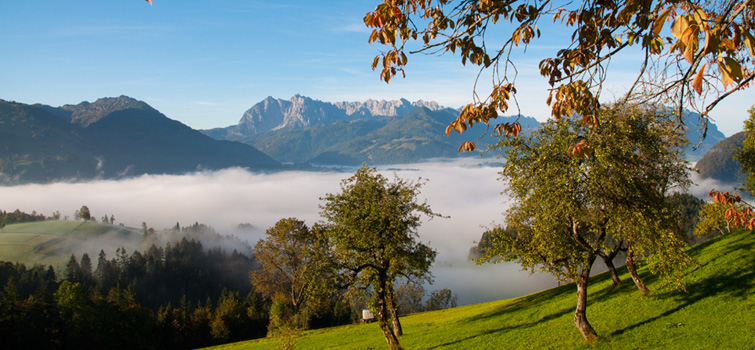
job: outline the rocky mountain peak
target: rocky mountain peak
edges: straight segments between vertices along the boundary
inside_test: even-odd
[[[405,115],[416,107],[423,107],[433,110],[443,109],[438,103],[421,101],[411,102],[405,99],[387,101],[383,100],[368,100],[364,102],[341,102],[331,103],[313,99],[296,93],[290,100],[277,99],[270,96],[253,106],[244,113],[238,125],[233,127],[232,133],[239,136],[247,136],[268,131],[290,128],[294,129],[303,128],[330,123],[341,120],[349,121],[355,119]]]
[[[153,108],[144,102],[123,95],[116,98],[101,98],[92,103],[85,101],[75,105],[64,105],[59,109],[71,113],[68,117],[71,122],[80,124],[86,127],[107,115],[114,112],[127,109],[139,109],[156,111]]]

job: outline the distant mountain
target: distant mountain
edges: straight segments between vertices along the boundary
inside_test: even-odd
[[[442,109],[437,103],[420,101],[410,102],[404,99],[391,101],[384,101],[368,100],[364,102],[342,102],[332,103],[316,100],[297,94],[289,100],[276,99],[271,96],[253,106],[245,112],[237,125],[203,131],[207,134],[217,139],[232,140],[242,140],[258,134],[270,131],[302,129],[342,121],[346,121],[404,115],[413,109],[419,107],[423,107],[433,110]]]
[[[405,115],[372,119],[360,119],[349,121],[341,121],[300,129],[287,129],[263,133],[249,137],[244,140],[274,158],[286,162],[326,165],[358,165],[365,161],[373,165],[417,162],[433,158],[452,157],[479,156],[479,152],[458,153],[458,148],[463,141],[481,136],[483,129],[471,130],[463,135],[453,132],[446,138],[445,131],[448,124],[458,116],[457,112],[451,109],[433,110],[425,108],[416,108]],[[519,120],[525,129],[539,127],[539,123],[533,118],[523,117]],[[514,119],[512,117],[501,117],[501,122]],[[490,138],[491,143],[496,141]]]
[[[746,176],[742,171],[740,163],[733,159],[734,154],[743,147],[743,142],[746,137],[745,132],[740,132],[725,139],[709,149],[700,160],[696,163],[695,167],[702,179],[714,179],[726,183],[731,183],[742,184],[746,180]]]
[[[211,170],[237,166],[257,170],[279,168],[280,163],[251,146],[238,142],[218,141],[167,117],[143,102],[123,96],[116,98],[105,98],[92,103],[84,102],[80,104],[55,107],[40,105],[28,105],[0,100],[0,182],[6,184],[32,182],[46,182],[73,179],[114,178],[147,174],[177,174],[206,169]]]
[[[448,124],[458,116],[458,111],[441,107],[438,103],[422,101],[410,102],[404,99],[391,101],[368,100],[364,102],[344,102],[328,103],[297,95],[287,101],[270,97],[256,104],[245,112],[238,124],[225,128],[202,131],[216,139],[240,141],[252,145],[274,158],[284,162],[330,165],[358,165],[365,161],[371,164],[384,164],[414,162],[440,157],[479,156],[479,152],[458,153],[458,148],[462,142],[482,135],[482,129],[467,131],[463,137],[454,132],[447,138],[444,134]],[[534,118],[522,117],[520,121],[525,129],[539,127],[539,123]],[[509,117],[501,117],[501,122],[514,119]]]
[[[700,131],[701,121],[698,113],[691,112],[687,112],[684,118],[687,138],[690,142],[689,146],[685,148],[685,157],[688,161],[693,162],[700,160],[707,151],[712,147],[727,138],[712,121],[708,122],[705,139],[702,139]]]

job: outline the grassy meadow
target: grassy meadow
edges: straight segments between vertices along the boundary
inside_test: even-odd
[[[755,233],[741,231],[692,247],[690,253],[698,263],[687,270],[686,292],[663,288],[663,282],[643,267],[639,272],[652,292],[644,297],[638,292],[625,268],[620,269],[621,286],[613,286],[610,276],[605,273],[591,278],[588,293],[588,319],[599,334],[599,342],[586,344],[572,321],[576,304],[576,287],[571,284],[517,298],[410,315],[402,318],[404,334],[399,340],[405,349],[701,349],[755,349]],[[376,323],[301,332],[296,340],[295,349],[386,349],[387,345]],[[213,349],[240,350],[282,349],[284,342],[280,339],[267,338],[214,347]]]
[[[90,222],[59,220],[50,220],[35,222],[6,225],[0,233],[0,261],[18,262],[30,266],[37,264],[52,265],[57,271],[67,263],[75,247],[93,238],[100,237],[109,233],[139,233],[134,229],[118,226]],[[96,252],[90,252],[91,258],[96,259]]]

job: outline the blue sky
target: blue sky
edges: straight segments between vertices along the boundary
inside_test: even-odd
[[[153,6],[142,0],[118,0],[73,2],[54,0],[17,1],[3,0],[0,4],[0,98],[27,103],[40,103],[57,106],[123,95],[145,101],[171,118],[198,129],[235,125],[245,110],[268,96],[288,99],[296,93],[324,101],[363,101],[367,99],[387,99],[432,100],[449,107],[458,107],[470,101],[477,68],[462,67],[457,57],[410,55],[406,79],[397,78],[385,85],[370,68],[371,60],[383,47],[366,44],[369,33],[361,18],[379,2],[375,0],[294,1],[290,0],[266,1],[201,1],[153,0]],[[567,33],[560,31],[536,42],[519,62],[518,95],[523,113],[544,120],[549,110],[545,103],[547,84],[537,74],[536,67],[542,54],[551,54]],[[748,109],[755,101],[755,91],[751,90],[735,94],[711,113],[720,129],[728,135],[740,130]],[[636,58],[630,55],[614,63],[615,92],[620,93],[623,81],[629,81],[630,75],[620,69],[639,67]],[[480,84],[483,88],[490,77],[483,74]]]

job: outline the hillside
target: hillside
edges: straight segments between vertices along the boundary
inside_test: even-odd
[[[693,247],[690,252],[700,265],[688,269],[687,292],[664,290],[660,281],[645,268],[639,272],[653,292],[645,298],[638,293],[625,269],[620,269],[623,285],[613,288],[610,276],[603,274],[593,277],[590,282],[587,311],[590,322],[599,334],[599,343],[586,345],[573,322],[576,288],[571,284],[518,298],[411,315],[401,319],[405,335],[399,339],[406,349],[645,349],[751,349],[755,333],[755,259],[751,258],[755,247],[755,234],[741,231]],[[303,332],[297,340],[296,349],[383,349],[388,348],[376,323]],[[212,349],[242,350],[275,349],[281,345],[281,340],[261,339],[216,347]]]
[[[696,164],[695,167],[702,179],[714,179],[724,183],[731,183],[742,184],[746,179],[746,175],[742,172],[740,163],[732,158],[743,145],[743,142],[746,136],[744,132],[740,132],[727,138],[710,148]]]
[[[0,184],[39,183],[67,180],[109,179],[146,174],[180,174],[206,169],[213,170],[231,167],[244,167],[253,170],[278,169],[279,163],[253,147],[239,142],[219,141],[205,135],[179,122],[168,118],[143,102],[122,96],[117,98],[100,99],[93,103],[84,102],[78,105],[55,107],[8,102],[0,100]]]
[[[233,235],[221,235],[208,226],[197,223],[177,230],[173,228],[152,231],[148,238],[144,237],[143,229],[104,223],[61,220],[49,220],[6,225],[0,232],[0,261],[19,262],[31,267],[36,264],[51,265],[60,272],[73,254],[80,258],[83,253],[88,253],[90,257],[95,260],[100,250],[111,256],[120,248],[124,248],[128,253],[136,250],[145,251],[153,244],[162,248],[169,243],[174,245],[182,239],[195,240],[208,249],[220,249],[229,253],[234,250],[244,255],[251,256],[251,247],[249,243]]]
[[[30,266],[37,264],[50,265],[61,271],[70,258],[71,254],[76,254],[79,258],[83,252],[88,251],[90,256],[96,259],[96,254],[102,249],[115,251],[116,247],[123,247],[131,251],[136,248],[140,248],[140,242],[142,234],[139,230],[121,226],[86,222],[59,220],[45,221],[7,225],[0,233],[0,261],[18,262]]]

